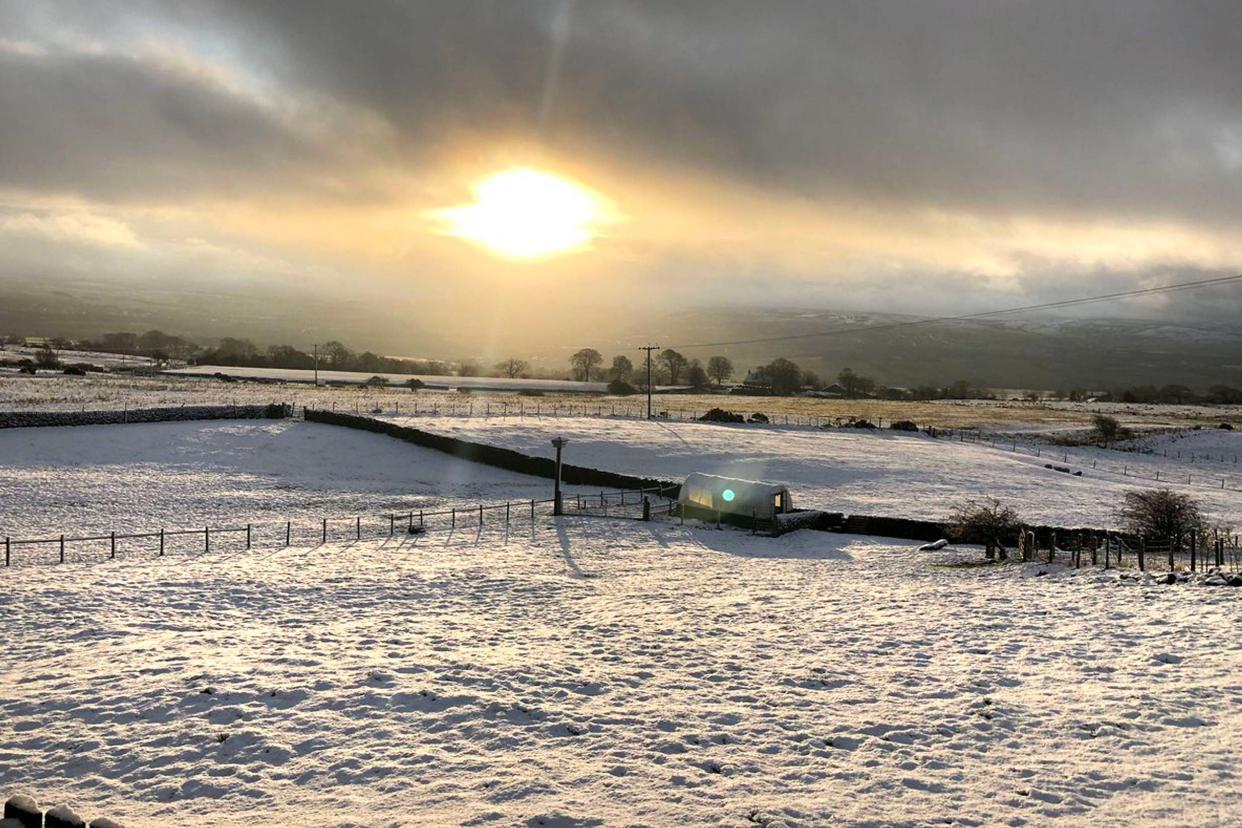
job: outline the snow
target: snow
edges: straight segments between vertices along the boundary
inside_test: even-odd
[[[318,373],[320,383],[335,382],[364,383],[373,376],[382,376],[394,385],[401,385],[415,378],[429,386],[514,391],[524,390],[605,393],[607,382],[587,383],[569,380],[515,378],[501,377],[466,377],[452,376],[336,371],[321,369]],[[316,373],[312,370],[251,367],[201,365],[162,372],[174,376],[211,376],[219,372],[230,376],[267,379],[288,382],[312,383]]]
[[[6,657],[0,664],[0,786],[139,826],[274,825],[739,825],[779,818],[789,825],[1174,823],[1219,825],[1236,804],[1242,711],[1230,701],[1238,692],[1238,597],[1228,588],[1148,586],[1100,572],[1055,571],[1042,579],[1021,565],[969,568],[933,567],[940,559],[885,540],[805,531],[776,539],[670,524],[567,518],[510,531],[435,532],[398,542],[33,568],[6,583]]]
[[[1015,507],[1024,520],[1051,525],[1113,527],[1115,510],[1127,490],[1167,485],[1198,497],[1213,521],[1231,527],[1242,526],[1242,492],[1219,488],[1219,469],[1192,486],[1184,484],[1186,469],[1159,458],[1183,482],[1161,483],[1125,476],[1125,464],[1147,456],[1109,450],[1106,463],[1091,469],[1090,460],[1104,450],[1079,450],[1081,478],[1044,468],[1045,463],[1063,464],[1061,450],[1042,458],[976,443],[931,438],[926,435],[852,429],[825,429],[570,417],[506,419],[384,416],[386,420],[542,456],[551,456],[550,437],[560,435],[569,439],[564,462],[626,473],[676,479],[697,472],[787,484],[798,507],[848,513],[935,520],[945,519],[954,505],[965,499],[993,496]],[[1228,483],[1242,487],[1242,474]],[[1218,441],[1236,433],[1219,432]],[[1188,473],[1200,475],[1201,464]]]
[[[162,527],[237,526],[255,522],[256,544],[275,537],[283,544],[286,519],[304,536],[319,533],[319,518],[389,513],[551,497],[552,482],[461,460],[377,434],[294,420],[235,420],[13,429],[0,430],[0,536],[29,537],[157,530]],[[135,542],[125,548],[150,548],[151,541]]]
[[[803,530],[776,539],[667,521],[540,517],[391,538],[320,544],[314,530],[319,516],[548,497],[549,482],[461,461],[380,435],[294,420],[194,422],[0,430],[0,534],[296,519],[307,523],[288,548],[259,531],[252,551],[232,542],[158,557],[140,543],[109,559],[1,569],[0,788],[131,826],[290,825],[819,825],[1228,824],[1239,793],[1242,592],[1201,580],[1164,586],[1147,576],[1032,563],[982,564],[979,548],[916,549],[916,543]],[[1081,479],[1043,469],[1041,459],[922,435],[571,417],[532,419],[417,417],[400,422],[549,457],[551,436],[568,436],[567,462],[668,478],[699,471],[789,483],[798,504],[851,512],[940,518],[958,498],[997,493],[1033,520],[1103,522],[1130,479],[1088,468]],[[1241,493],[1185,486],[1230,520],[1242,513]],[[1231,435],[1181,437],[1176,444],[1221,452]]]

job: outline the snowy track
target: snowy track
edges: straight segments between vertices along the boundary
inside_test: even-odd
[[[1139,586],[1094,571],[1025,578],[1019,565],[981,569],[937,569],[908,547],[874,539],[803,532],[777,539],[662,524],[567,519],[518,532],[438,533],[400,543],[41,568],[6,583],[5,654],[0,664],[0,787],[120,817],[130,825],[748,825],[778,816],[791,825],[1051,824],[1227,824],[1238,794],[1237,759],[1242,750],[1237,593],[1222,588]]]

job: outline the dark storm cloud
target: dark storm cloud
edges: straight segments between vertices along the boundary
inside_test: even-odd
[[[62,53],[28,54],[0,52],[0,158],[0,183],[21,188],[79,192],[106,197],[252,186],[257,175],[271,176],[286,173],[315,156],[311,146],[259,106],[193,74],[119,55]]]
[[[805,197],[995,213],[1063,212],[1234,224],[1242,195],[1242,4],[1139,2],[752,2],[608,3],[577,2],[544,135],[558,152],[605,154],[621,163],[678,165]],[[376,116],[393,129],[393,140],[374,150],[396,159],[417,159],[428,146],[462,133],[536,135],[557,2],[218,2],[176,3],[57,6],[60,25],[105,37],[155,30],[193,45],[199,38],[242,69],[273,79],[278,91],[306,100],[335,101]],[[177,176],[213,175],[225,159],[270,171],[320,158],[269,114],[218,90],[194,88],[157,65],[100,59],[7,56],[0,72],[0,100],[6,112],[0,173],[7,182],[44,176],[46,186],[112,184],[142,158]],[[8,5],[21,30],[36,38],[56,14],[31,15]],[[64,161],[51,170],[41,161],[52,155]]]

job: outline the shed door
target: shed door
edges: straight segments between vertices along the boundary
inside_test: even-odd
[[[784,510],[783,493],[776,493],[773,497],[773,509],[774,513],[782,513]]]

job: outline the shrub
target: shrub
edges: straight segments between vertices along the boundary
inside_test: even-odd
[[[371,387],[381,387],[386,386],[390,383],[386,378],[378,375],[373,375],[363,383],[365,385]]]
[[[699,421],[710,422],[741,423],[746,421],[742,415],[719,408],[712,408],[699,418]]]
[[[987,558],[993,558],[996,547],[1003,547],[1003,540],[1015,537],[1022,524],[1016,511],[993,497],[987,497],[981,500],[967,500],[956,506],[949,518],[949,533],[958,540],[970,542],[985,543]]]
[[[1099,440],[1106,446],[1118,440],[1126,439],[1132,435],[1130,431],[1122,426],[1116,418],[1106,415],[1098,414],[1093,417],[1095,433]]]
[[[768,424],[770,421],[767,415],[759,412],[756,412],[750,415],[749,420],[750,423],[761,424]]]
[[[1166,489],[1125,492],[1123,502],[1115,514],[1124,527],[1136,535],[1170,541],[1179,546],[1207,528],[1199,503],[1191,496]]]
[[[864,418],[862,418],[855,420],[851,420],[847,425],[847,427],[864,429],[876,429],[877,426]]]
[[[541,397],[546,395],[542,390],[535,389],[523,388],[516,393],[520,396],[533,397]]]
[[[633,386],[621,379],[613,379],[607,385],[607,393],[612,395],[621,396],[627,396],[635,394],[636,390]]]
[[[85,376],[86,372],[84,369],[78,366],[69,366],[64,368],[62,373],[66,375],[81,376]]]
[[[890,423],[890,430],[909,432],[915,432],[920,431],[918,427],[913,421],[907,420],[902,420]]]
[[[1226,430],[1231,431],[1235,429],[1232,424],[1225,422],[1219,425],[1218,428],[1222,430]]]
[[[411,378],[405,381],[404,385],[413,392],[423,388],[426,384],[418,378]]]

